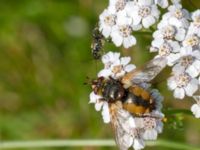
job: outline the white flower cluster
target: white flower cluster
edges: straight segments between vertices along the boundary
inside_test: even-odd
[[[155,106],[156,108],[152,112],[143,114],[145,116],[143,117],[139,117],[135,116],[124,109],[123,109],[122,105],[120,105],[120,109],[118,109],[117,114],[115,114],[118,118],[120,126],[120,130],[122,130],[123,134],[120,138],[120,142],[125,144],[126,150],[127,148],[132,147],[137,150],[143,149],[145,146],[145,140],[155,140],[157,139],[157,135],[162,132],[163,126],[162,120],[164,116],[161,112],[162,105],[161,101],[162,103],[163,98],[158,91],[159,90],[152,89],[150,91],[151,98],[155,100]],[[107,78],[111,77],[115,79],[119,79],[126,73],[131,71],[135,69],[135,65],[129,64],[128,64],[130,61],[130,57],[121,57],[120,59],[120,54],[118,53],[109,52],[102,57],[102,61],[104,64],[104,69],[102,70],[98,73],[98,77],[102,77]],[[114,120],[111,113],[112,107],[111,109],[107,101],[103,100],[103,97],[92,92],[90,95],[90,102],[88,103],[94,103],[96,111],[101,111],[102,109],[102,115],[104,123],[109,123]]]
[[[148,28],[154,24],[159,19],[160,13],[159,9],[158,9],[157,5],[161,6],[162,8],[166,8],[168,5],[168,0],[110,0],[108,8],[106,8],[100,16],[99,19],[99,28],[102,33],[105,37],[106,38],[111,37],[112,40],[114,44],[118,47],[122,45],[126,48],[128,48],[136,44],[136,39],[132,34],[133,31],[137,31],[143,28],[141,27]]]
[[[104,69],[102,70],[98,73],[98,77],[104,76],[102,77],[106,78],[110,77],[109,76],[115,79],[119,79],[120,77],[124,76],[124,74],[131,71],[136,68],[136,66],[132,64],[130,64],[128,63],[132,60],[131,59],[130,57],[121,57],[120,59],[120,53],[118,53],[108,52],[108,53],[102,56],[102,61],[104,65]]]
[[[179,2],[174,0],[172,5],[168,7],[168,12],[164,14],[162,19],[158,26],[158,30],[154,32],[153,37],[155,38],[152,42],[152,46],[150,50],[152,52],[158,52],[158,55],[155,57],[165,56],[167,59],[167,64],[172,67],[172,76],[168,80],[168,85],[169,89],[174,91],[174,97],[179,99],[183,99],[186,95],[191,97],[198,89],[199,84],[198,77],[200,73],[200,14],[200,10],[195,11],[192,15],[186,10],[182,8],[182,6]]]

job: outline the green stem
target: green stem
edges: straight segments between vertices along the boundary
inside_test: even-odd
[[[0,148],[1,150],[5,149],[9,149],[28,148],[35,148],[54,147],[86,147],[90,146],[95,147],[100,147],[105,146],[110,147],[116,146],[115,141],[110,139],[98,140],[92,140],[86,139],[88,140],[83,140],[79,139],[81,140],[50,140],[32,141],[19,141],[5,142],[1,141],[0,144]],[[190,150],[200,150],[197,147],[189,145],[183,143],[179,143],[170,141],[162,140],[158,140],[156,141],[151,141],[147,142],[147,146],[155,146],[166,147],[171,149]]]

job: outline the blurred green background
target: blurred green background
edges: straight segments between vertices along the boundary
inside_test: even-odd
[[[9,0],[0,0],[0,104],[0,140],[4,141],[52,139],[101,139],[114,138],[109,125],[105,125],[102,120],[101,114],[95,111],[93,105],[88,104],[89,98],[90,86],[82,84],[86,81],[86,77],[95,78],[98,71],[101,67],[101,63],[92,59],[90,47],[91,41],[91,33],[98,19],[98,16],[108,4],[107,0]],[[166,123],[164,131],[158,138],[164,139],[181,142],[193,145],[199,145],[200,137],[200,120],[195,119],[187,116],[179,129],[173,129]],[[116,48],[111,44],[106,45],[105,51],[110,50],[120,51],[125,55],[131,55],[135,64],[139,66],[153,57],[148,51],[151,40],[151,34],[135,33],[138,40],[138,45],[129,50],[125,50],[120,48]],[[190,108],[192,100],[176,101],[172,98],[172,93],[167,90],[166,81],[167,74],[170,71],[166,71],[157,80],[156,87],[160,89],[165,98],[164,108],[172,107],[181,108]],[[70,149],[93,150],[100,150],[102,149],[113,150],[117,148],[107,148],[82,147],[78,148],[47,148],[50,149]],[[184,6],[191,11],[195,9],[189,0],[184,0]],[[193,4],[200,9],[200,1],[193,0]],[[160,147],[147,148],[148,149],[165,149]],[[36,148],[30,148],[27,150],[32,150]]]

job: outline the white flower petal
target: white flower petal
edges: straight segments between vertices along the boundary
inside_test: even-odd
[[[117,33],[112,33],[111,35],[113,43],[118,47],[122,45],[123,39],[124,38]]]
[[[95,103],[95,109],[96,111],[100,111],[103,105],[103,102],[101,101],[97,101],[99,102]]]
[[[185,72],[185,67],[180,65],[181,64],[177,64],[172,68],[172,72],[177,75]]]
[[[167,8],[169,4],[168,5],[168,0],[155,0],[155,3],[159,5],[159,6],[163,8]]]
[[[140,18],[142,17],[137,14],[135,14],[133,18],[133,25],[139,25],[141,21],[142,18]]]
[[[193,78],[197,77],[199,75],[199,71],[196,69],[194,65],[190,65],[186,70],[186,74],[187,73]]]
[[[110,36],[112,29],[111,27],[104,27],[102,31],[102,33],[106,39],[107,38]]]
[[[146,130],[143,135],[144,140],[156,140],[157,138],[158,133],[157,132],[155,129],[150,129],[152,130]]]
[[[102,115],[104,123],[109,123],[110,122],[110,118],[109,107],[107,102],[104,102],[102,111]]]
[[[175,34],[175,39],[179,41],[183,41],[185,37],[185,29],[181,28],[179,29],[178,30],[178,31],[176,35]]]
[[[199,73],[200,71],[200,61],[199,60],[195,60],[193,64],[192,64],[198,71]]]
[[[200,51],[198,50],[194,50],[192,54],[195,58],[200,59]]]
[[[171,53],[171,54],[167,56],[167,60],[168,60],[167,64],[170,66],[172,66],[177,62],[180,57],[180,54],[175,54]]]
[[[134,139],[134,142],[133,147],[135,150],[139,150],[144,148],[145,146],[145,144],[143,140],[141,139]]]
[[[126,38],[124,38],[123,44],[125,48],[128,48],[136,44],[136,38],[133,36],[129,36]]]
[[[144,28],[148,28],[156,22],[155,18],[153,16],[149,16],[147,17],[142,20],[142,25],[143,23]]]
[[[164,42],[165,41],[161,38],[156,38],[156,39],[152,41],[152,46],[159,48],[160,48],[160,47]]]
[[[141,5],[152,5],[153,1],[154,0],[138,0],[138,3]]]
[[[177,28],[181,28],[182,26],[182,22],[181,24],[180,20],[176,19],[178,18],[172,17],[170,18],[169,19],[169,24],[170,24],[177,27]]]
[[[182,56],[191,55],[193,51],[194,50],[190,47],[182,47],[180,52]]]
[[[102,56],[102,61],[104,64],[111,63],[111,64],[115,62],[115,61],[119,59],[120,55],[120,53],[116,53],[115,51],[115,53],[111,52],[108,52],[108,53]]]
[[[135,66],[136,65],[130,64],[126,66],[124,70],[127,72],[129,72],[135,69],[137,67]]]
[[[90,99],[89,103],[96,103],[99,98],[101,98],[101,97],[97,95],[93,92],[91,92],[90,95]]]
[[[198,89],[198,80],[196,79],[192,79],[190,83],[185,87],[185,91],[187,96],[193,96],[193,95]]]
[[[179,99],[183,99],[185,96],[185,92],[183,88],[176,88],[174,92],[174,97]]]
[[[172,52],[179,52],[181,48],[180,49],[180,44],[178,42],[174,41],[169,41],[170,47],[171,45],[173,49]]]
[[[167,83],[170,90],[174,90],[177,86],[177,84],[174,78],[172,77],[168,79],[168,83]]]
[[[163,38],[163,36],[161,32],[159,31],[161,30],[156,30],[153,34],[153,38],[158,39]]]
[[[200,106],[196,104],[193,104],[191,108],[191,110],[196,118],[200,118]]]
[[[140,24],[136,25],[133,25],[131,26],[133,31],[137,31],[142,29],[142,25]]]
[[[158,121],[156,129],[157,129],[158,133],[162,133],[163,129],[163,122],[162,121]],[[164,119],[164,114],[163,117]]]
[[[151,15],[157,19],[159,19],[160,12],[157,6],[158,5],[151,5]]]
[[[129,57],[123,57],[119,60],[121,60],[121,64],[124,66],[128,64],[131,60],[131,58]]]
[[[105,69],[101,70],[98,74],[98,77],[105,77],[106,78],[112,75],[112,71],[109,69]]]

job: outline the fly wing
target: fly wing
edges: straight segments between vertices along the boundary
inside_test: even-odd
[[[122,82],[125,86],[126,87],[128,87],[132,85],[132,84],[136,84],[147,83],[154,79],[163,69],[166,65],[166,58],[164,57],[158,57],[153,59],[149,62],[141,69],[136,69],[128,73],[123,77]]]
[[[129,113],[121,108],[121,104],[113,104],[115,103],[111,104],[111,124],[115,134],[115,139],[116,143],[120,150],[128,150],[128,149],[132,144],[132,142],[133,138],[128,134],[132,132],[131,131],[129,127],[129,126],[126,125],[129,117],[132,117]]]

